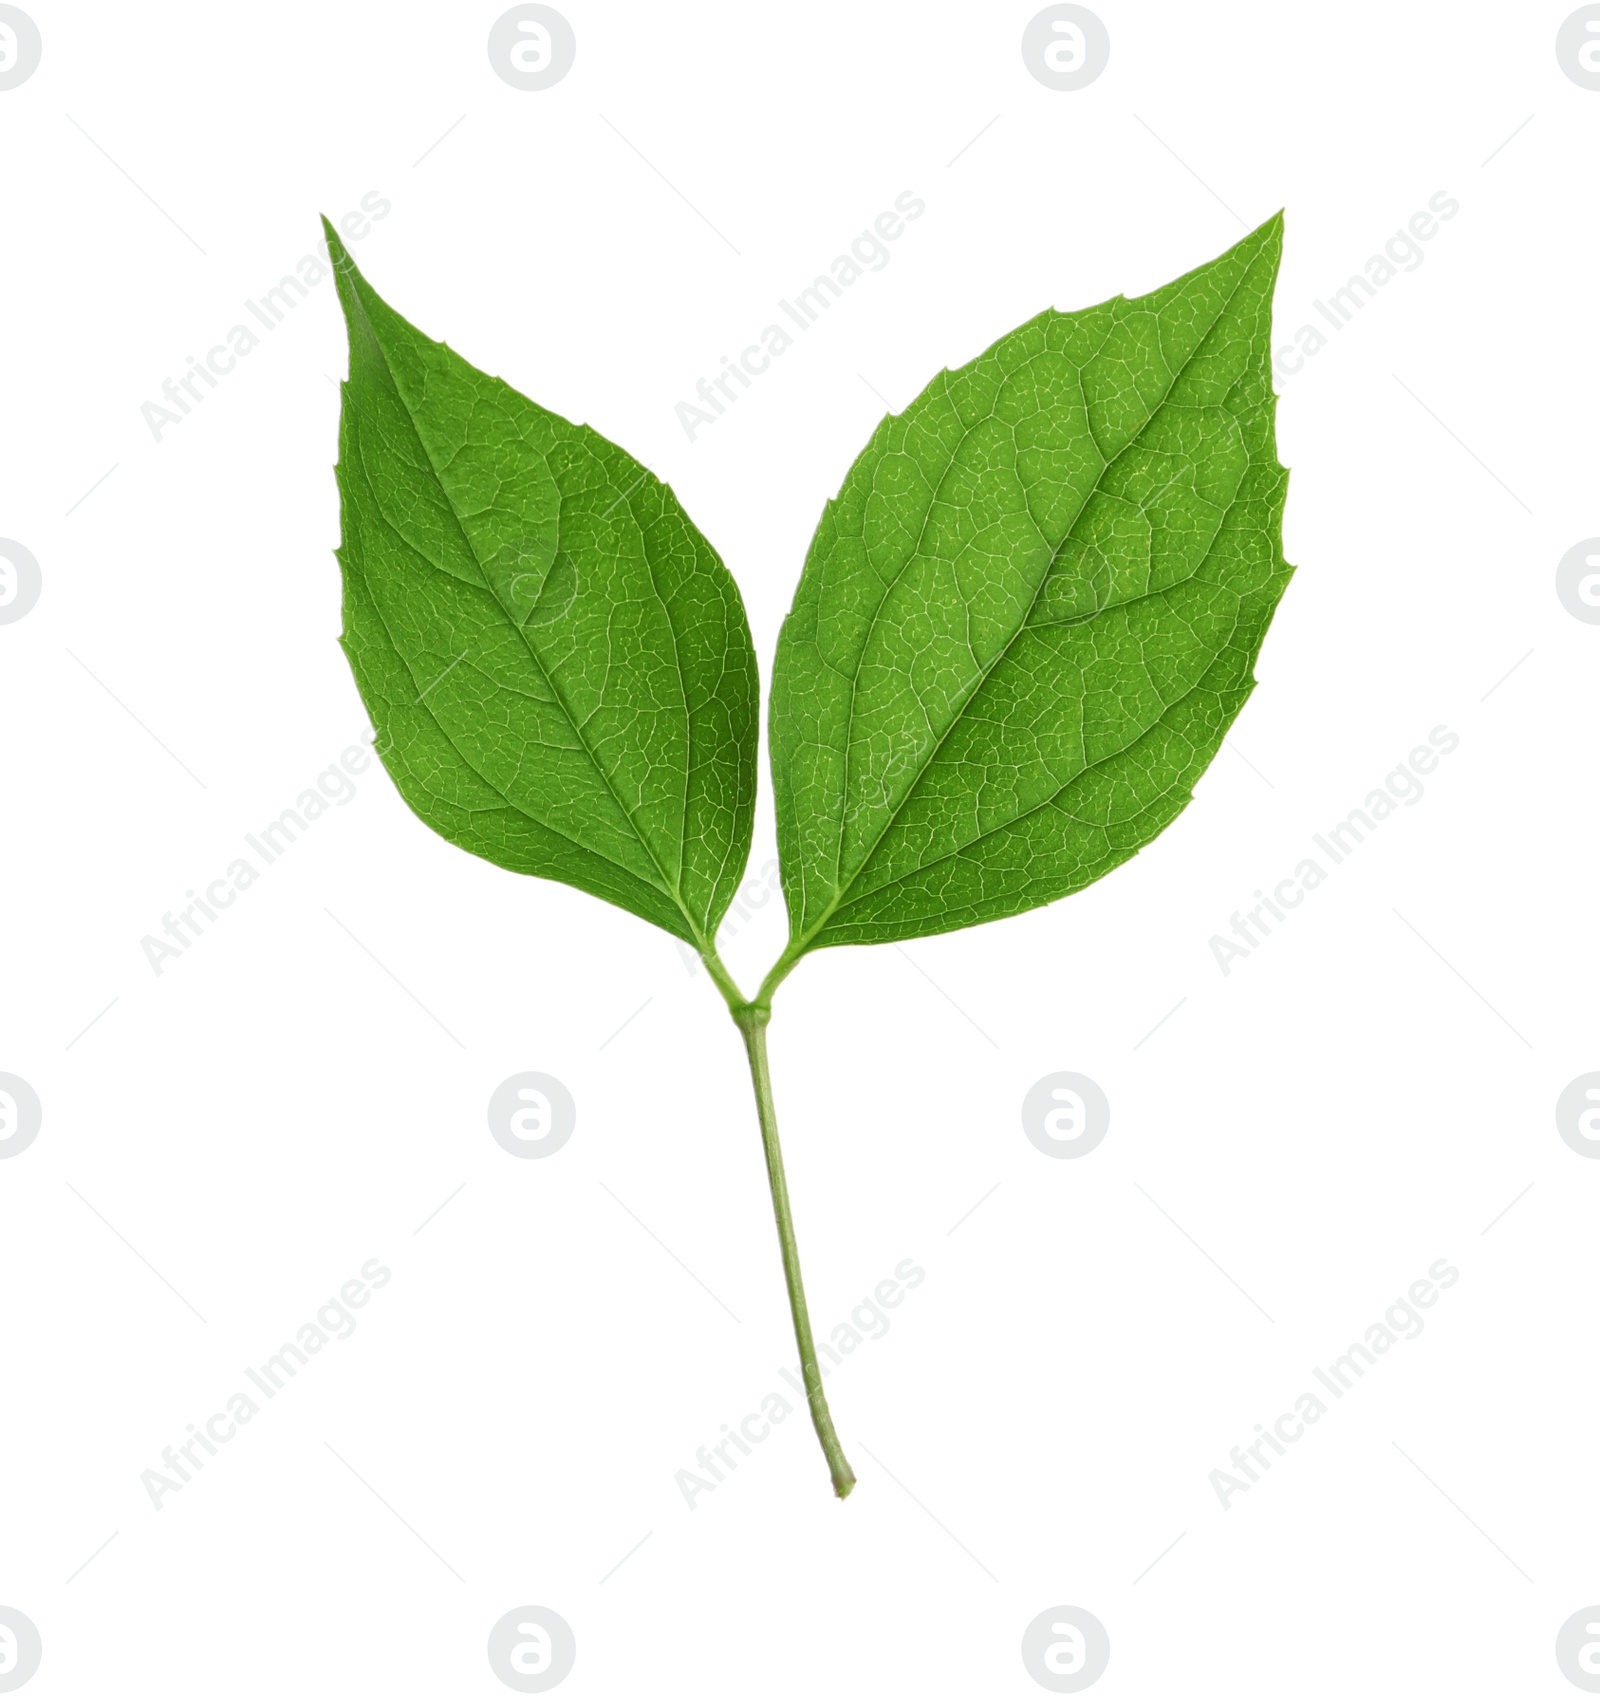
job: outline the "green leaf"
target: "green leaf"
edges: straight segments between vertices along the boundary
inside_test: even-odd
[[[452,843],[512,871],[559,880],[612,902],[697,945],[713,938],[745,866],[752,831],[757,743],[756,667],[745,612],[736,584],[668,487],[599,433],[549,412],[420,333],[376,296],[324,220],[350,339],[350,376],[343,387],[338,480],[341,495],[345,646],[387,770],[417,816]]]
[[[813,947],[910,939],[1016,914],[1081,889],[1131,857],[1176,818],[1253,687],[1252,663],[1290,574],[1280,543],[1287,475],[1275,458],[1269,343],[1271,302],[1281,245],[1281,214],[1217,259],[1152,294],[1065,314],[1046,310],[960,370],[943,372],[902,414],[885,418],[822,516],[777,650],[769,730],[782,868],[792,934],[785,965]]]

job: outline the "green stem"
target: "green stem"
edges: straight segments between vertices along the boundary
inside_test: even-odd
[[[771,1009],[763,1002],[734,1004],[730,998],[730,1009],[744,1039],[751,1070],[790,1307],[813,1424],[828,1463],[836,1496],[846,1498],[856,1480],[837,1437],[822,1386],[804,1290],[780,1144],[767,1054],[766,1031]]]

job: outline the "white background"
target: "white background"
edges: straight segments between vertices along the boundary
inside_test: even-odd
[[[1033,5],[564,6],[579,54],[559,87],[519,93],[490,70],[491,6],[128,7],[31,1],[44,62],[0,103],[7,239],[1,529],[39,557],[44,594],[0,639],[6,828],[0,1064],[39,1092],[43,1133],[0,1172],[1,1596],[43,1633],[36,1694],[504,1693],[484,1654],[490,1625],[525,1603],[558,1610],[578,1636],[569,1694],[1038,1693],[1018,1654],[1027,1622],[1060,1603],[1093,1611],[1112,1637],[1104,1694],[1563,1693],[1555,1631],[1598,1595],[1593,1351],[1600,1172],[1556,1137],[1556,1095],[1599,1061],[1593,881],[1596,644],[1554,594],[1555,563],[1596,522],[1593,154],[1600,99],[1560,73],[1553,39],[1569,7],[1103,4],[1111,66],[1080,93],[1042,88],[1018,52]],[[690,1511],[673,1477],[775,1387],[793,1352],[748,1082],[722,1003],[664,935],[589,898],[472,860],[423,829],[376,767],[159,978],[139,944],[366,728],[338,637],[336,419],[345,334],[327,281],[158,443],[139,412],[314,246],[319,228],[375,189],[393,205],[354,254],[401,313],[546,405],[597,426],[671,483],[742,585],[764,674],[814,523],[882,412],[1037,311],[1156,288],[1286,207],[1278,344],[1440,190],[1460,214],[1280,391],[1291,582],[1236,730],[1177,824],[1126,868],[1052,910],[906,947],[825,952],[783,987],[770,1041],[813,1314],[824,1333],[907,1256],[927,1279],[828,1383],[860,1488],[841,1506],[800,1413]],[[690,443],[673,410],[906,189],[928,212],[717,424]],[[158,1512],[139,1480],[373,1256],[394,1278],[335,1343]],[[1223,1509],[1207,1479],[1441,1256],[1460,1282],[1269,1474]],[[1441,724],[1461,746],[1267,942],[1224,976],[1208,943]],[[577,1134],[548,1161],[515,1161],[488,1137],[488,1094],[519,1069],[556,1074],[578,1101]],[[1088,1073],[1111,1099],[1111,1134],[1083,1161],[1050,1161],[1022,1136],[1022,1095],[1055,1069]],[[747,984],[782,946],[776,900],[725,951]],[[765,793],[751,868],[775,853]]]

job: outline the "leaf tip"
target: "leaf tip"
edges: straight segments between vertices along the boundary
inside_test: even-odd
[[[320,215],[328,254],[337,279],[342,283],[346,281],[360,281],[360,275],[352,259],[327,215]]]

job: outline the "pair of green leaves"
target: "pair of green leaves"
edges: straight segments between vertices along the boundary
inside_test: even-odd
[[[1276,217],[1220,257],[1150,295],[1032,319],[881,423],[820,519],[778,647],[770,701],[770,756],[790,938],[783,972],[811,948],[910,939],[1019,913],[1081,889],[1136,853],[1179,813],[1253,686],[1253,660],[1290,573],[1279,541],[1287,475],[1276,461],[1268,336],[1282,220]],[[419,332],[376,296],[328,228],[351,345],[340,437],[345,646],[391,774],[412,810],[448,840],[509,870],[560,880],[616,904],[709,951],[749,854],[757,780],[758,668],[736,583],[670,490],[617,445],[540,407]]]

